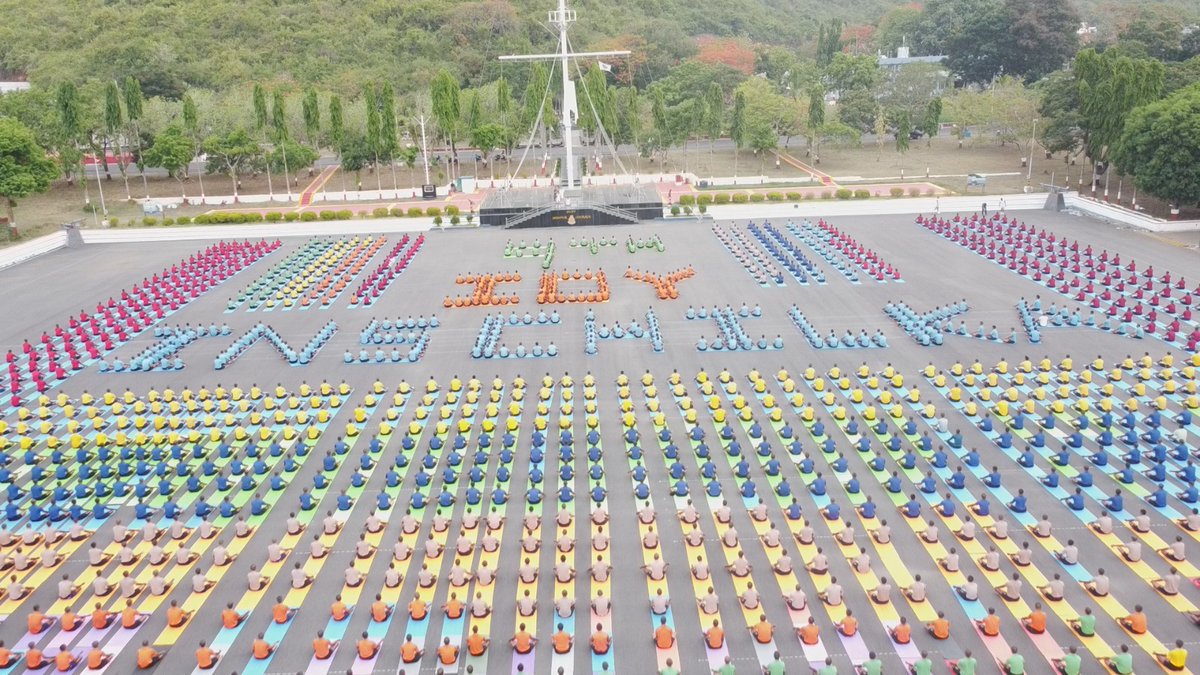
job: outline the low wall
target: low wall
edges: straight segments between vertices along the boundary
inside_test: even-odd
[[[1127,225],[1155,232],[1177,232],[1200,231],[1200,220],[1165,220],[1125,208],[1083,196],[1079,193],[1074,191],[1063,194],[1066,207],[1105,221]]]
[[[340,221],[323,221],[284,223],[267,223],[224,225],[156,227],[148,228],[81,229],[83,241],[88,244],[197,240],[297,237],[332,235],[340,236],[367,233],[391,233],[427,231],[434,228],[431,218],[375,218]]]
[[[60,230],[31,240],[0,249],[0,269],[6,269],[41,255],[63,248],[67,245],[67,233]]]

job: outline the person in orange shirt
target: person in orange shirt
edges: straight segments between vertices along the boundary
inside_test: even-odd
[[[40,610],[39,605],[34,605],[31,611],[27,617],[27,628],[29,633],[35,635],[39,634],[44,630],[48,628],[52,625],[53,621],[44,615]]]
[[[0,669],[5,669],[12,665],[21,658],[21,654],[13,652],[6,647],[4,642],[0,640]]]
[[[988,615],[982,620],[978,620],[975,622],[980,631],[985,635],[989,637],[995,637],[999,635],[1000,627],[1000,621],[998,616],[996,615],[995,608],[988,608]]]
[[[243,613],[239,613],[234,609],[234,605],[231,601],[222,612],[221,617],[222,625],[227,629],[235,629],[244,621],[247,615]]]
[[[148,640],[144,640],[141,647],[137,650],[136,657],[136,661],[138,669],[148,669],[154,667],[163,657],[166,654],[157,650],[150,646]]]
[[[401,646],[400,651],[401,658],[404,663],[414,663],[420,660],[423,656],[424,650],[418,647],[413,640],[411,634],[406,634],[405,641]]]
[[[73,670],[75,666],[79,663],[79,658],[70,652],[65,644],[62,644],[58,653],[54,659],[55,668],[59,672],[67,672]]]
[[[359,658],[363,660],[368,660],[373,659],[378,650],[378,644],[369,639],[367,631],[363,631],[357,645],[357,650]]]
[[[556,631],[552,637],[552,645],[556,654],[566,654],[571,651],[573,644],[573,637],[565,631],[562,623],[558,623]]]
[[[263,633],[259,633],[252,644],[252,654],[254,659],[262,660],[270,657],[278,645],[273,645],[266,642]]]
[[[138,627],[148,618],[147,614],[137,612],[133,607],[133,599],[126,600],[126,607],[122,610],[121,617],[122,628],[127,629],[133,629]]]
[[[450,637],[445,637],[442,644],[437,650],[438,661],[443,665],[448,666],[455,664],[458,660],[459,650],[457,646],[450,644]]]
[[[372,620],[379,623],[386,621],[389,617],[392,611],[392,607],[383,602],[380,594],[377,594],[374,601],[371,606],[371,610]]]
[[[195,654],[198,668],[202,670],[209,670],[214,668],[220,657],[220,653],[210,648],[204,640],[201,640]]]
[[[99,641],[92,641],[90,650],[87,655],[87,668],[93,670],[98,670],[104,668],[112,660],[112,655],[105,652],[101,649]]]
[[[313,641],[314,656],[319,660],[326,660],[331,657],[340,644],[340,640],[332,642],[324,637],[324,630],[318,630],[316,637]]]
[[[446,615],[450,619],[457,619],[461,617],[464,611],[464,606],[462,602],[458,600],[455,593],[451,593],[449,598],[442,608]]]
[[[68,608],[60,618],[60,623],[62,631],[67,632],[72,632],[81,625],[82,622],[77,614],[72,609]]]
[[[608,653],[610,646],[610,638],[607,633],[603,630],[603,624],[597,622],[596,630],[592,635],[590,641],[592,650],[596,654],[603,655]]]
[[[526,629],[526,624],[520,623],[518,629],[509,643],[518,654],[526,654],[530,652],[537,643],[537,639],[532,636]]]
[[[753,635],[756,641],[760,644],[769,644],[773,638],[773,633],[774,629],[772,624],[766,620],[765,614],[760,614],[759,622],[750,628],[750,631]]]
[[[911,627],[904,616],[900,616],[900,622],[890,632],[892,639],[898,644],[909,644],[911,641]]]
[[[408,609],[411,619],[415,621],[423,620],[426,617],[428,609],[427,604],[419,597],[415,597],[409,604]]]
[[[335,600],[331,607],[331,612],[332,618],[336,621],[343,621],[350,613],[340,594],[335,597]]]
[[[113,616],[111,612],[109,612],[103,608],[101,603],[97,602],[91,615],[91,622],[94,629],[101,630],[106,628],[111,624]]]
[[[845,616],[838,626],[838,629],[840,633],[848,637],[853,637],[857,631],[858,623],[851,610],[847,609]]]
[[[1022,623],[1029,632],[1036,634],[1043,634],[1046,630],[1046,624],[1047,618],[1040,603],[1035,603],[1035,606],[1030,615],[1022,619]]]
[[[30,641],[25,655],[26,666],[27,670],[37,670],[42,668],[47,664],[42,650],[37,647],[35,642]]]
[[[172,600],[167,611],[167,623],[169,628],[178,628],[184,625],[189,618],[191,613],[185,611],[179,606],[177,600]]]
[[[466,640],[468,654],[475,657],[482,656],[490,644],[490,640],[478,632],[478,625],[473,625],[471,633]]]
[[[297,610],[290,608],[284,604],[282,596],[277,596],[276,603],[273,607],[272,611],[273,621],[278,624],[284,624],[291,620],[295,615]]]
[[[657,648],[663,650],[670,649],[675,642],[675,636],[674,632],[670,627],[666,625],[667,617],[660,617],[660,626],[655,630],[654,637],[654,641]]]
[[[705,642],[710,649],[720,649],[724,643],[724,630],[720,627],[718,619],[714,619],[711,627],[705,633]]]
[[[944,612],[939,611],[935,620],[931,623],[927,625],[927,629],[934,638],[940,640],[944,640],[949,638],[950,625],[948,620],[944,617]]]
[[[1134,634],[1139,635],[1147,633],[1147,618],[1141,605],[1135,605],[1135,612],[1132,614],[1120,619],[1121,625],[1127,630]]]

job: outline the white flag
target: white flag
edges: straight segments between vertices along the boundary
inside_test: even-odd
[[[598,65],[601,70],[605,72],[612,72],[612,65],[601,61],[597,61]]]

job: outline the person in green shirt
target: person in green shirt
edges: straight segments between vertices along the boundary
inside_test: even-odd
[[[664,668],[660,669],[659,675],[681,675],[681,671],[675,667],[672,658],[667,658]]]
[[[856,675],[882,675],[882,663],[874,651],[870,651],[868,660],[856,667]]]
[[[1084,609],[1084,614],[1074,620],[1070,621],[1070,625],[1082,636],[1086,637],[1090,637],[1095,635],[1096,618],[1089,607]]]
[[[818,669],[814,668],[812,672],[816,675],[837,675],[837,668],[833,664],[833,659],[831,656],[827,656],[823,666]]]
[[[1133,671],[1133,657],[1129,650],[1128,645],[1122,644],[1120,648],[1120,652],[1106,662],[1109,668],[1119,675],[1132,675]]]
[[[1024,675],[1025,671],[1024,656],[1019,654],[1016,646],[1011,646],[1012,653],[1008,659],[1004,662],[1004,672],[1008,675]]]
[[[1061,658],[1052,659],[1052,662],[1058,672],[1064,675],[1081,675],[1082,658],[1078,655],[1076,646],[1071,646],[1068,653]]]
[[[931,659],[930,659],[927,651],[922,651],[920,659],[912,664],[910,668],[912,675],[932,675],[933,664]]]
[[[718,668],[712,671],[717,675],[736,675],[736,667],[732,664],[730,655],[726,655],[723,664]]]
[[[973,657],[970,649],[967,649],[963,657],[952,663],[953,672],[957,675],[975,675],[977,666],[977,660]]]
[[[786,671],[786,667],[779,652],[775,651],[773,655],[773,661],[762,668],[764,675],[785,675]]]

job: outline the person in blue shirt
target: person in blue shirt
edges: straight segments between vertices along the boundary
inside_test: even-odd
[[[261,516],[268,510],[268,506],[264,499],[257,493],[252,499],[250,503],[250,510],[251,516]]]
[[[496,476],[496,480],[502,483],[505,483],[509,481],[511,473],[507,465],[500,465],[497,469]]]
[[[438,497],[438,505],[444,508],[448,508],[454,504],[456,500],[456,498],[444,485]]]
[[[544,453],[542,449],[538,447],[531,448],[529,460],[531,464],[539,464],[543,462],[544,458]]]
[[[834,453],[837,449],[836,443],[834,441],[831,437],[826,437],[821,445],[822,449],[825,454],[830,454]]]
[[[500,506],[506,504],[508,499],[507,493],[502,487],[497,486],[492,492],[491,500],[494,505]]]
[[[805,456],[799,463],[799,468],[801,473],[806,475],[811,474],[814,470],[814,465],[813,460]]]
[[[1181,501],[1187,504],[1196,504],[1200,499],[1200,492],[1194,482],[1192,482],[1185,488],[1178,493],[1177,496]]]
[[[1033,468],[1035,465],[1035,459],[1032,450],[1027,446],[1018,457],[1018,464],[1025,468]]]
[[[738,441],[734,440],[725,447],[725,451],[728,457],[737,457],[741,456],[741,447]]]
[[[1085,507],[1085,502],[1084,497],[1080,488],[1075,488],[1074,492],[1067,497],[1063,498],[1063,502],[1071,509],[1074,511],[1082,511]]]
[[[948,457],[943,447],[939,445],[939,446],[932,456],[931,461],[934,467],[938,469],[946,468]]]
[[[421,463],[425,470],[433,470],[437,465],[437,460],[431,453],[427,452],[422,458]]]
[[[1167,477],[1166,465],[1160,462],[1152,466],[1146,473],[1147,478],[1153,482],[1161,482],[1165,481]]]
[[[993,489],[1001,487],[1001,476],[997,467],[993,466],[990,472],[984,476],[983,482],[986,486]]]
[[[1126,467],[1112,474],[1115,480],[1124,484],[1133,484],[1135,479],[1135,475],[1131,467],[1127,465]]]
[[[786,478],[784,477],[776,487],[776,494],[781,497],[791,497],[791,488],[790,484]]]
[[[1132,465],[1140,464],[1142,460],[1142,454],[1140,448],[1135,446],[1128,452],[1123,454],[1122,458],[1127,464]]]
[[[965,486],[965,475],[962,466],[957,466],[954,471],[947,480],[949,487],[956,490],[961,489]]]
[[[1019,489],[1017,494],[1012,501],[1008,505],[1011,510],[1016,513],[1027,513],[1027,498],[1023,489]]]
[[[227,519],[234,517],[238,510],[227,498],[223,500],[219,506],[219,512],[221,517]]]
[[[1160,482],[1156,488],[1147,498],[1147,503],[1156,508],[1164,508],[1167,504],[1168,493]]]
[[[883,457],[879,455],[875,455],[868,463],[870,469],[875,472],[880,472],[884,470],[886,466],[886,463]]]
[[[749,474],[750,466],[746,460],[743,459],[735,465],[735,475],[740,478],[746,478]]]
[[[856,473],[852,472],[850,477],[844,486],[848,494],[858,494],[861,490],[861,485]]]
[[[985,432],[985,433],[993,431],[993,423],[990,417],[985,416],[978,425],[981,431]]]
[[[343,439],[340,435],[334,445],[334,452],[340,455],[344,454],[349,451],[349,446]]]
[[[346,492],[345,490],[342,490],[336,498],[337,506],[338,510],[345,511],[351,509],[353,505],[353,501]]]
[[[919,518],[921,513],[921,505],[916,499],[916,494],[910,494],[909,499],[902,508],[902,511],[905,516],[909,518]]]
[[[769,476],[775,476],[779,475],[781,467],[780,463],[773,455],[764,466],[764,472]]]
[[[1197,472],[1195,466],[1191,460],[1189,459],[1183,468],[1176,471],[1176,476],[1181,480],[1188,483],[1196,482]]]
[[[626,454],[631,460],[636,461],[640,461],[642,458],[642,449],[637,445],[631,445],[628,449]]]
[[[756,495],[756,486],[753,480],[748,479],[743,482],[740,488],[740,493],[745,498],[754,498]]]
[[[797,440],[789,444],[788,444],[787,448],[790,455],[797,456],[803,453],[803,447],[801,443]]]
[[[906,471],[914,469],[916,462],[916,456],[910,448],[901,458],[899,463]]]
[[[385,511],[391,508],[391,498],[389,494],[381,490],[376,494],[377,510],[381,511]]]
[[[685,476],[686,472],[684,465],[678,461],[674,461],[669,467],[669,473],[672,479],[679,480]]]
[[[941,514],[944,518],[954,518],[956,506],[952,498],[951,493],[947,492],[942,500],[939,504],[938,507]]]
[[[865,453],[870,452],[871,448],[871,442],[870,438],[866,436],[861,436],[855,445],[856,449],[861,453]]]
[[[427,503],[427,498],[425,494],[418,490],[413,493],[410,498],[410,506],[414,509],[423,509]]]
[[[424,468],[418,470],[415,476],[415,480],[417,487],[424,487],[428,486],[431,480],[430,474],[426,472]]]
[[[822,511],[825,518],[830,521],[838,521],[840,518],[840,507],[836,501],[831,501]]]
[[[827,493],[827,483],[822,473],[818,472],[816,477],[810,486],[810,492],[816,496],[825,496]]]
[[[558,500],[563,504],[571,503],[575,496],[571,487],[567,485],[562,485],[558,491]]]
[[[700,468],[700,472],[703,478],[707,479],[711,479],[715,477],[716,469],[716,465],[710,460],[703,462]]]
[[[394,461],[394,466],[398,468],[403,468],[408,466],[410,459],[407,455],[402,452],[398,452]]]
[[[867,500],[860,505],[859,504],[858,510],[862,518],[867,519],[872,519],[876,517],[877,510],[877,506],[870,496],[868,496]]]
[[[954,449],[961,449],[963,442],[963,438],[960,430],[956,429],[954,433],[949,438],[947,442],[950,447]]]
[[[283,490],[287,485],[278,472],[275,472],[270,479],[269,484],[269,489],[273,491],[278,491]]]
[[[594,463],[600,461],[602,454],[600,448],[592,446],[588,448],[587,455],[588,461]]]
[[[1123,502],[1123,497],[1121,489],[1117,489],[1112,496],[1102,501],[1103,504],[1110,512],[1117,513],[1124,511]]]
[[[1012,434],[1006,430],[1006,431],[1001,432],[995,441],[998,446],[1003,449],[1007,449],[1012,447]]]
[[[715,479],[708,482],[705,489],[707,494],[711,497],[719,497],[722,493],[722,489],[719,482]]]
[[[932,471],[928,471],[922,479],[918,488],[925,494],[934,494],[937,489],[937,480],[933,475]]]
[[[848,463],[844,456],[839,453],[838,456],[831,465],[833,469],[836,473],[841,473],[847,471]]]
[[[902,491],[902,483],[897,472],[893,471],[891,475],[887,480],[884,487],[891,493],[898,494]]]
[[[204,499],[202,498],[197,501],[195,508],[195,512],[197,517],[202,519],[208,516],[213,510],[212,505]],[[303,498],[303,493],[300,498]]]
[[[593,486],[591,493],[592,501],[598,504],[603,503],[607,497],[607,490],[601,485],[598,483]]]
[[[1059,487],[1060,477],[1057,469],[1052,465],[1049,472],[1044,476],[1041,479],[1042,484],[1051,489],[1055,489]]]
[[[647,499],[650,495],[650,491],[648,485],[643,482],[635,483],[634,490],[634,494],[637,499]]]
[[[971,506],[971,510],[978,516],[982,517],[986,517],[990,515],[990,502],[988,499],[986,494],[981,493],[977,501]]]
[[[528,504],[536,505],[541,503],[543,496],[542,491],[534,485],[526,491],[526,499]]]
[[[980,466],[980,457],[977,451],[972,447],[963,458],[963,460],[966,465],[974,468]]]

